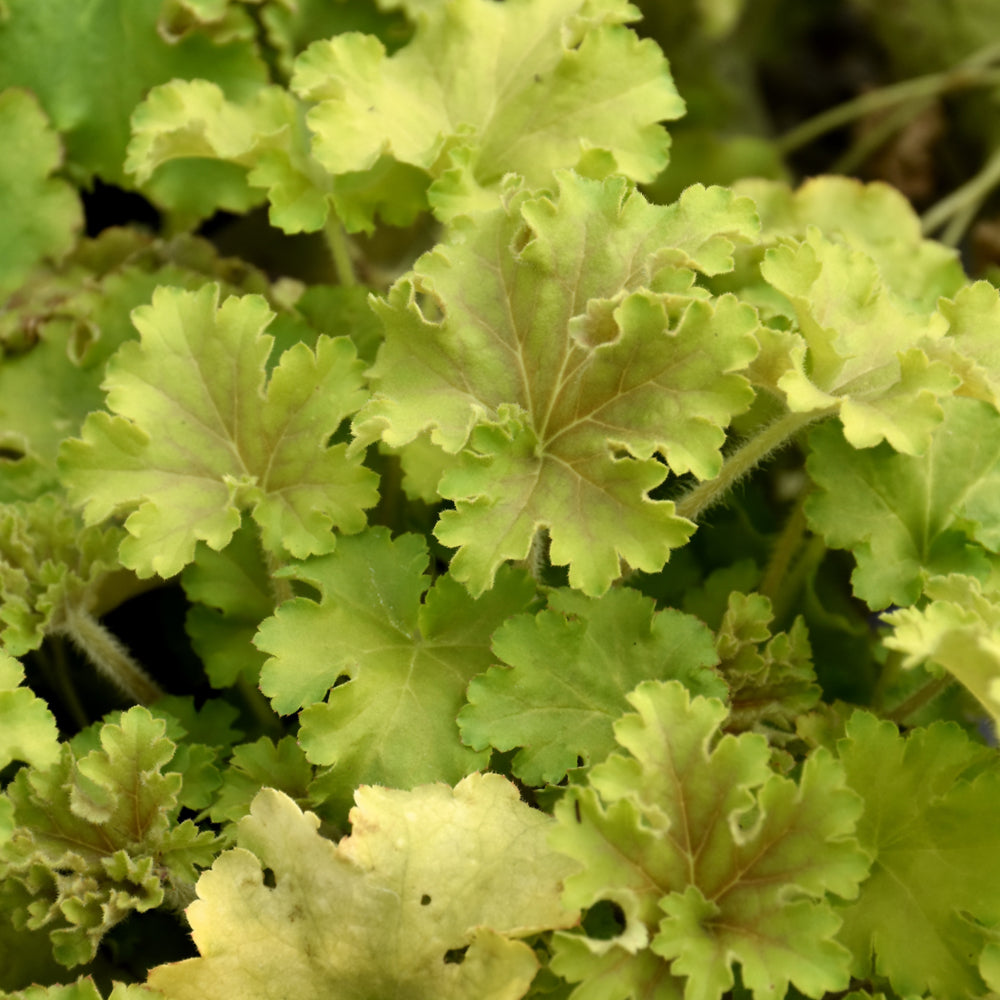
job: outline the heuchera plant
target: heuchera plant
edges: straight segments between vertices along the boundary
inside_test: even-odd
[[[820,176],[795,189],[773,179],[688,188],[669,205],[641,193],[668,165],[667,122],[685,113],[661,50],[630,27],[639,12],[623,0],[383,0],[381,8],[285,1],[6,2],[0,26],[0,296],[0,910],[0,987],[23,999],[330,1000],[722,1000],[841,997],[962,999],[1000,995],[1000,762],[991,740],[1000,705],[1000,297],[992,284],[969,281],[952,250],[925,238],[908,202],[888,185]],[[249,216],[260,205],[285,234],[314,233],[336,277],[274,280],[190,233],[218,210]],[[117,227],[83,238],[79,187],[96,179],[138,190],[161,212],[163,235]],[[120,87],[106,77],[124,51],[143,54]],[[140,649],[168,651],[152,668]]]

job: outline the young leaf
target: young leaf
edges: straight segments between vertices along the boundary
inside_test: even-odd
[[[810,227],[818,227],[822,233],[866,254],[875,262],[884,284],[912,308],[923,313],[933,313],[941,296],[952,296],[968,282],[955,249],[923,237],[920,219],[910,202],[893,186],[879,181],[864,183],[849,177],[830,175],[811,178],[793,190],[787,184],[755,178],[738,181],[732,189],[753,199],[760,210],[762,245],[777,245],[783,238],[804,239]]]
[[[58,494],[50,494],[30,503],[5,504],[0,509],[0,634],[7,651],[15,655],[22,655],[39,647],[47,633],[64,630],[68,616],[75,608],[89,613],[98,603],[101,585],[120,569],[116,554],[123,534],[117,527],[81,526],[78,516]]]
[[[188,821],[176,823],[181,774],[164,771],[176,748],[164,735],[165,723],[136,707],[121,715],[120,722],[99,727],[100,746],[78,759],[68,744],[62,744],[59,760],[47,769],[22,768],[3,795],[13,808],[14,829],[0,847],[0,861],[5,911],[14,911],[31,928],[48,927],[56,960],[70,967],[92,960],[103,935],[131,912],[151,909],[195,882],[197,866],[206,867],[214,856],[217,839]]]
[[[508,619],[493,636],[493,651],[508,667],[495,666],[471,681],[468,693],[469,705],[458,715],[463,740],[476,750],[491,745],[504,752],[520,746],[512,762],[513,773],[529,785],[557,784],[581,757],[584,765],[602,761],[615,747],[611,724],[629,707],[625,695],[644,679],[680,678],[694,693],[725,697],[727,688],[710,669],[717,661],[710,631],[695,618],[672,609],[656,612],[654,602],[632,590],[613,590],[596,600],[558,591],[550,595],[550,607],[533,618],[526,615]]]
[[[345,455],[345,445],[326,446],[342,420],[363,402],[359,364],[349,339],[320,337],[314,353],[302,343],[286,350],[263,388],[272,339],[262,332],[273,317],[262,297],[230,297],[219,307],[219,287],[210,283],[195,293],[161,287],[150,305],[132,314],[143,340],[123,345],[110,364],[105,384],[114,416],[101,412],[89,416],[80,439],[65,443],[60,463],[71,494],[91,524],[130,509],[120,556],[139,576],[172,576],[193,560],[196,542],[202,539],[218,552],[230,542],[244,508],[250,511],[268,551],[300,557],[334,549],[333,526],[348,532],[361,530],[365,522],[363,511],[377,500],[373,474]]]
[[[335,553],[295,566],[294,575],[320,590],[320,603],[301,597],[285,603],[261,625],[255,644],[271,656],[261,671],[261,687],[279,713],[286,714],[301,708],[299,739],[312,763],[336,765],[344,798],[361,782],[407,788],[442,775],[453,781],[486,764],[489,755],[462,745],[455,719],[464,702],[468,681],[493,663],[489,637],[505,619],[526,609],[536,593],[534,582],[522,571],[505,571],[492,591],[477,600],[448,576],[441,576],[429,588],[427,547],[422,537],[406,534],[393,540],[383,527],[341,540]]]
[[[796,720],[814,707],[822,695],[812,665],[810,644],[803,618],[797,618],[789,631],[772,635],[770,629],[773,617],[770,599],[762,595],[732,592],[716,640],[719,669],[729,688],[730,715],[726,727],[729,732],[752,731],[764,732],[773,742],[782,742],[795,732]]]
[[[515,1000],[525,995],[538,964],[530,947],[514,938],[573,923],[577,915],[559,903],[560,882],[575,866],[545,846],[552,819],[520,802],[516,788],[498,775],[470,775],[453,790],[439,783],[405,792],[375,787],[359,788],[352,814],[353,834],[335,845],[317,834],[318,820],[281,793],[267,788],[258,794],[239,830],[239,847],[222,855],[198,883],[198,900],[186,911],[202,957],[153,968],[147,981],[171,1000],[240,998],[260,1000],[291,996],[383,997],[402,996],[440,1000]],[[264,883],[264,870],[273,872],[273,887]]]
[[[856,448],[869,448],[884,440],[899,452],[914,454],[922,452],[941,417],[940,397],[950,396],[960,380],[943,362],[930,360],[923,346],[943,337],[946,324],[941,316],[917,311],[887,287],[874,261],[864,253],[828,238],[812,227],[802,242],[787,242],[767,252],[760,270],[767,282],[790,299],[797,322],[797,336],[788,350],[788,369],[776,379],[776,386],[793,412],[837,412],[847,439]]]
[[[922,456],[895,455],[886,444],[863,451],[854,450],[835,426],[823,425],[812,432],[807,470],[819,489],[808,498],[805,509],[811,527],[832,547],[852,549],[858,563],[851,579],[855,594],[875,609],[915,603],[928,576],[955,571],[981,577],[989,573],[990,561],[984,549],[1000,550],[998,490],[1000,486],[1000,417],[992,406],[979,401],[958,397],[943,402],[944,416]]]
[[[882,620],[895,629],[884,641],[886,647],[905,653],[904,666],[911,667],[926,661],[945,669],[960,681],[980,702],[996,724],[1000,723],[1000,624],[1000,596],[990,587],[985,588],[974,578],[957,573],[942,577],[933,577],[927,581],[922,594],[930,601],[922,608],[904,608],[883,616]]]
[[[16,289],[43,258],[60,256],[70,250],[83,223],[81,204],[75,190],[63,181],[49,176],[60,165],[62,154],[58,139],[48,123],[34,96],[27,91],[11,89],[0,92],[0,134],[4,135],[6,153],[0,165],[0,215],[5,220],[0,232],[0,303]]]
[[[654,456],[661,453],[672,471],[710,478],[719,471],[726,425],[752,401],[752,390],[739,372],[756,354],[754,311],[728,296],[715,301],[648,290],[681,277],[686,288],[692,274],[677,267],[678,257],[696,265],[703,252],[712,270],[720,265],[720,240],[747,240],[755,224],[747,204],[700,189],[696,228],[679,208],[652,206],[618,178],[601,183],[560,173],[557,199],[512,192],[505,208],[486,215],[419,260],[412,276],[399,281],[378,308],[386,327],[386,339],[372,371],[377,394],[355,419],[360,443],[381,438],[397,448],[431,428],[431,441],[462,458],[442,479],[439,492],[457,503],[441,517],[435,533],[445,545],[459,547],[450,571],[477,595],[489,587],[502,561],[525,558],[538,528],[550,530],[552,562],[570,567],[570,585],[597,596],[620,574],[620,561],[654,573],[694,528],[675,514],[673,502],[648,499],[668,470]]]
[[[620,0],[595,5],[575,0],[518,0],[499,5],[483,0],[450,0],[421,9],[412,41],[390,57],[378,38],[351,32],[314,44],[297,59],[291,89],[314,106],[307,116],[316,159],[333,175],[368,171],[387,157],[427,172],[436,181],[431,190],[431,203],[442,220],[491,204],[480,192],[496,186],[505,173],[519,174],[532,187],[549,186],[553,170],[585,165],[605,175],[616,172],[637,180],[651,180],[666,164],[669,139],[658,122],[682,116],[685,107],[674,87],[665,58],[652,41],[639,39],[622,24],[635,18],[635,8]]]
[[[692,698],[680,682],[649,682],[641,684],[628,698],[639,714],[623,716],[615,727],[616,738],[631,756],[614,755],[590,770],[590,787],[572,789],[556,807],[557,828],[551,843],[580,862],[585,870],[567,880],[566,903],[588,908],[605,899],[618,904],[627,921],[620,936],[604,940],[557,934],[553,969],[580,986],[578,996],[595,997],[593,982],[606,980],[612,967],[633,992],[623,989],[612,996],[653,995],[654,984],[667,984],[661,996],[717,1000],[734,985],[733,963],[740,963],[743,984],[757,1000],[781,1000],[792,982],[810,997],[848,986],[848,954],[834,939],[839,923],[827,894],[853,898],[869,864],[852,836],[861,801],[846,788],[841,767],[826,751],[816,751],[806,760],[798,784],[769,771],[767,743],[757,734],[717,737],[727,709],[716,699]],[[653,961],[646,946],[663,961]]]
[[[865,979],[874,972],[887,977],[900,996],[931,994],[938,1000],[958,1000],[986,993],[976,965],[988,935],[974,920],[994,927],[1000,917],[1000,775],[991,750],[972,744],[955,724],[936,723],[902,738],[892,724],[858,711],[848,723],[846,738],[838,745],[850,787],[864,798],[865,807],[856,832],[861,845],[874,859],[871,872],[856,901],[841,908],[844,925],[838,937],[854,954],[852,974]]]

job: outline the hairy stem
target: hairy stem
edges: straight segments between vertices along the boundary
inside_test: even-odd
[[[133,658],[124,645],[93,616],[80,608],[70,607],[66,612],[64,621],[60,629],[100,672],[137,704],[147,705],[162,697],[164,692]]]
[[[751,471],[773,452],[785,445],[802,429],[812,423],[831,414],[835,410],[831,409],[801,413],[789,412],[765,427],[726,458],[718,475],[713,479],[699,484],[678,500],[676,504],[676,514],[695,521],[709,507],[722,500],[736,482]]]

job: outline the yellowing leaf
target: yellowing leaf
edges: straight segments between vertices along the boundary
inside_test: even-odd
[[[532,949],[514,938],[573,923],[577,915],[559,903],[560,883],[575,866],[545,846],[551,819],[521,803],[516,788],[499,775],[472,775],[453,789],[443,785],[422,786],[407,793],[373,786],[357,790],[352,834],[335,845],[318,834],[319,819],[301,811],[286,795],[268,788],[259,792],[239,830],[239,847],[222,855],[198,883],[199,899],[186,911],[202,957],[154,968],[148,982],[171,1000],[275,1000],[290,996],[355,1000],[404,995],[410,1000],[516,1000],[526,993],[538,965]]]
[[[328,446],[329,437],[364,398],[354,347],[347,338],[319,337],[315,353],[302,343],[285,350],[265,386],[265,366],[274,341],[262,332],[273,316],[261,296],[230,297],[219,307],[219,286],[210,283],[195,293],[161,287],[151,303],[132,314],[142,342],[126,342],[109,365],[105,386],[113,416],[99,411],[85,421],[81,439],[65,442],[60,463],[73,500],[82,504],[88,524],[130,510],[120,559],[141,576],[171,576],[193,560],[198,539],[218,551],[226,546],[240,523],[240,510],[249,510],[269,551],[300,556],[334,549],[334,526],[348,533],[364,527],[364,509],[376,503],[375,476],[345,454],[345,445]]]

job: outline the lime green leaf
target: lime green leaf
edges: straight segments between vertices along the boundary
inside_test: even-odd
[[[913,308],[924,313],[933,312],[940,296],[952,296],[968,282],[955,249],[923,237],[920,220],[909,201],[895,188],[883,182],[863,183],[853,178],[831,175],[811,178],[793,191],[787,184],[759,179],[739,180],[734,185],[734,190],[753,199],[759,209],[762,227],[761,238],[765,245],[780,242],[783,237],[804,239],[810,226],[817,226],[824,234],[863,252],[874,261],[885,284]]]
[[[949,323],[948,336],[934,343],[935,356],[943,359],[962,378],[962,384],[955,394],[966,395],[989,402],[1000,410],[1000,347],[993,332],[1000,323],[1000,295],[994,286],[983,280],[963,287],[952,299],[944,299],[939,302],[939,310]]]
[[[729,595],[728,606],[717,634],[716,644],[719,660],[719,669],[729,688],[730,716],[726,726],[729,732],[754,731],[763,732],[773,742],[780,744],[795,734],[797,719],[815,707],[822,694],[812,665],[811,650],[804,621],[801,617],[796,618],[790,630],[772,635],[770,628],[773,618],[771,602],[765,595],[734,592]]]
[[[103,935],[132,911],[144,911],[176,899],[197,880],[196,866],[206,867],[215,855],[216,838],[188,821],[177,823],[182,775],[165,769],[176,748],[164,735],[165,723],[142,708],[134,708],[99,728],[99,746],[78,759],[69,745],[63,743],[58,761],[47,769],[22,768],[3,795],[12,804],[15,824],[12,834],[0,846],[0,882],[5,912],[19,913],[29,928],[48,927],[56,960],[69,967],[92,960]]]
[[[524,572],[507,571],[491,592],[476,600],[450,577],[442,576],[428,589],[426,541],[416,535],[402,535],[393,541],[384,527],[360,535],[340,540],[336,553],[295,566],[294,575],[322,592],[320,603],[302,597],[283,604],[261,627],[255,645],[272,656],[261,670],[261,688],[282,715],[307,705],[300,717],[299,739],[312,763],[334,764],[346,799],[359,783],[376,783],[405,788],[442,775],[453,781],[486,764],[489,755],[462,745],[456,721],[470,679],[491,664],[490,635],[506,618],[526,608],[536,592],[533,581]]]
[[[718,473],[726,425],[751,402],[752,390],[739,372],[756,354],[754,312],[730,296],[712,302],[648,290],[679,274],[676,260],[721,267],[727,243],[752,237],[753,217],[742,204],[719,198],[713,220],[702,198],[693,224],[683,209],[650,205],[619,178],[601,183],[560,173],[558,199],[512,192],[506,208],[489,213],[419,260],[412,275],[395,284],[386,302],[375,303],[386,327],[386,339],[372,371],[376,394],[355,421],[361,443],[379,438],[398,448],[430,429],[432,442],[462,458],[443,478],[439,491],[456,505],[441,517],[436,533],[443,544],[459,547],[451,572],[478,594],[489,587],[498,566],[507,559],[524,559],[538,528],[550,530],[552,563],[570,566],[570,585],[597,596],[620,574],[620,560],[650,572],[659,571],[672,549],[684,545],[694,526],[675,515],[673,503],[648,499],[668,471],[653,455],[661,453],[673,471],[709,478]]]
[[[133,308],[147,302],[159,283],[200,288],[207,278],[221,279],[228,290],[263,291],[269,286],[261,273],[246,264],[221,259],[208,242],[189,236],[166,241],[154,240],[134,230],[113,227],[93,240],[82,240],[72,254],[55,267],[37,268],[0,315],[0,338],[5,353],[0,368],[0,397],[5,401],[0,436],[4,451],[0,461],[0,499],[32,499],[60,487],[55,459],[62,440],[78,433],[87,414],[101,407],[105,397],[100,388],[107,360],[121,344],[137,335],[129,317]]]
[[[520,802],[516,787],[497,775],[472,775],[453,789],[438,783],[406,792],[368,786],[357,790],[352,834],[335,845],[317,834],[318,818],[301,812],[287,796],[267,788],[254,799],[250,815],[240,823],[239,847],[222,855],[198,883],[199,898],[186,912],[202,957],[154,968],[148,982],[171,1000],[241,998],[257,1000],[290,996],[385,997],[404,994],[417,1000],[516,1000],[525,994],[538,965],[531,948],[514,938],[573,923],[577,916],[559,902],[560,881],[574,866],[545,845],[552,819]],[[264,884],[264,868],[273,872],[273,888]]]
[[[334,549],[333,527],[355,532],[364,526],[363,509],[375,503],[374,475],[346,456],[343,444],[327,448],[328,438],[363,399],[355,350],[347,338],[320,337],[315,354],[302,343],[284,352],[264,391],[265,367],[273,340],[262,332],[273,315],[259,296],[231,297],[218,306],[219,286],[207,285],[196,293],[158,288],[151,305],[132,314],[143,341],[124,344],[108,367],[108,404],[116,414],[96,413],[86,420],[81,439],[64,444],[60,461],[73,498],[82,505],[89,524],[131,508],[120,559],[141,576],[171,576],[193,560],[196,542],[204,539],[213,550],[225,548],[239,524],[241,509],[250,509],[268,551],[299,556]]]
[[[24,670],[20,663],[6,652],[0,649],[0,772],[13,760],[23,761],[40,769],[54,765],[59,756],[58,732],[54,718],[43,700],[35,696],[29,688],[21,686],[24,679]]]
[[[486,0],[452,0],[421,9],[413,41],[389,57],[379,39],[353,32],[313,44],[296,62],[291,89],[314,106],[308,115],[315,157],[332,175],[368,171],[385,155],[437,178],[430,195],[439,216],[450,219],[483,203],[477,189],[494,188],[507,172],[519,174],[534,188],[550,185],[553,170],[600,162],[604,173],[621,173],[636,180],[651,180],[667,163],[668,137],[658,122],[679,117],[684,109],[662,54],[651,40],[640,40],[622,24],[635,18],[636,9],[621,0],[593,4],[577,0],[516,0],[499,6]]]
[[[864,451],[854,451],[834,425],[818,426],[810,436],[809,474],[819,489],[805,502],[810,526],[824,537],[829,546],[852,549],[858,564],[852,576],[854,592],[874,609],[894,604],[909,605],[916,601],[928,576],[955,571],[982,577],[990,570],[985,548],[1000,550],[998,490],[1000,483],[1000,417],[992,407],[975,399],[955,398],[944,402],[944,417],[922,456],[895,455],[886,444]]]
[[[802,242],[783,244],[767,252],[760,270],[767,281],[791,301],[801,337],[788,349],[788,369],[775,382],[793,412],[837,411],[847,438],[855,448],[869,448],[885,439],[898,451],[913,455],[922,451],[941,416],[939,398],[950,395],[960,381],[943,362],[930,360],[922,345],[942,338],[946,324],[941,316],[916,311],[887,287],[874,261],[864,253],[827,238],[813,227]]]
[[[883,620],[895,629],[884,641],[886,647],[905,653],[904,666],[911,667],[926,662],[942,667],[954,676],[979,700],[996,724],[1000,722],[1000,598],[991,588],[984,591],[978,580],[961,574],[928,579],[923,592],[929,603],[920,608],[905,608],[883,616]]]
[[[187,612],[186,628],[194,649],[200,657],[210,683],[217,688],[229,687],[242,677],[256,685],[264,657],[251,643],[261,621],[273,613],[275,600],[271,587],[271,579],[255,534],[248,525],[243,525],[223,552],[216,552],[204,545],[197,546],[194,561],[184,569],[180,580],[192,605]]]
[[[858,839],[875,860],[857,901],[841,909],[844,925],[838,938],[853,951],[855,976],[866,979],[874,971],[887,977],[899,995],[932,995],[938,1000],[957,1000],[986,993],[976,965],[987,936],[967,915],[994,926],[1000,918],[1000,775],[991,750],[972,744],[956,725],[940,723],[914,731],[904,740],[893,725],[858,711],[849,722],[840,752],[850,786],[865,799],[865,810],[858,824]]]
[[[578,996],[596,997],[591,977],[602,980],[613,963],[627,982],[636,984],[632,995],[718,999],[734,985],[733,963],[740,965],[744,986],[759,1000],[784,998],[791,982],[810,997],[848,986],[848,953],[833,939],[840,924],[827,894],[853,898],[869,864],[851,836],[862,804],[846,787],[841,766],[823,749],[808,756],[797,783],[769,771],[767,742],[753,734],[717,737],[728,710],[716,699],[691,698],[681,683],[648,681],[628,696],[639,715],[625,715],[615,726],[616,738],[631,756],[613,755],[590,771],[590,788],[572,788],[555,809],[559,825],[551,843],[580,862],[584,870],[566,881],[566,902],[589,908],[604,899],[618,904],[626,920],[621,935],[603,940],[557,934],[554,970],[581,984]],[[663,962],[653,963],[646,944]]]
[[[11,89],[0,92],[0,133],[4,135],[5,154],[0,170],[0,215],[5,220],[0,232],[0,301],[17,288],[38,262],[47,257],[57,257],[70,250],[83,223],[82,208],[75,191],[63,181],[49,177],[60,165],[62,155],[58,139],[49,125],[34,96],[25,91]]]
[[[228,100],[220,87],[205,80],[175,80],[153,89],[132,116],[132,132],[125,168],[141,186],[152,180],[152,193],[158,202],[171,205],[172,190],[157,184],[153,173],[163,164],[178,159],[202,158],[217,159],[247,169],[246,183],[252,188],[264,189],[271,204],[271,223],[289,233],[322,229],[329,212],[330,177],[310,158],[308,139],[295,98],[279,87],[264,87],[243,103]]]
[[[130,0],[94,0],[83,11],[75,0],[51,0],[43,5],[30,0],[5,0],[0,32],[0,87],[19,86],[33,90],[57,130],[64,135],[70,167],[87,179],[95,173],[110,184],[124,183],[123,166],[131,113],[152,86],[177,78],[205,78],[220,83],[233,98],[256,89],[267,76],[266,66],[247,41],[217,46],[208,39],[194,34],[173,45],[158,34],[159,3],[134,3]]]
[[[725,697],[726,687],[709,668],[717,662],[710,631],[697,619],[672,609],[656,612],[654,602],[631,589],[612,590],[600,599],[560,600],[560,591],[550,595],[550,608],[534,617],[523,615],[506,621],[494,635],[493,651],[509,667],[495,667],[471,681],[468,693],[469,704],[458,717],[464,741],[477,750],[492,745],[503,752],[520,747],[512,762],[513,772],[528,785],[557,784],[581,758],[583,765],[602,761],[615,747],[611,723],[629,707],[625,695],[644,679],[675,677],[682,680],[693,692]]]
[[[20,655],[39,647],[47,633],[63,630],[69,615],[75,610],[90,611],[97,605],[101,586],[120,570],[116,553],[123,533],[116,527],[82,526],[79,517],[59,494],[50,494],[30,503],[20,502],[0,506],[0,635],[9,653]]]

